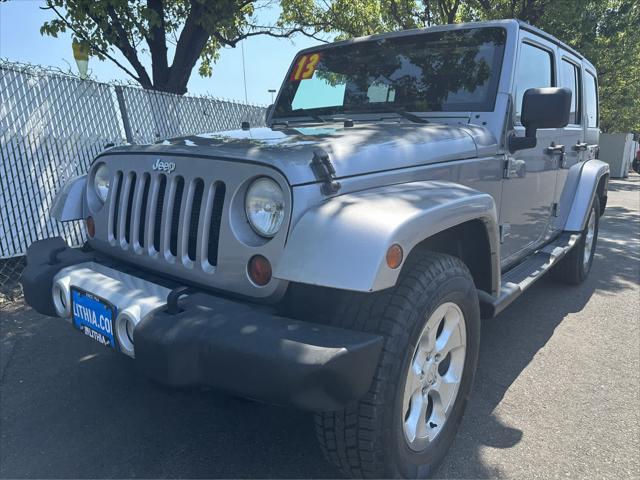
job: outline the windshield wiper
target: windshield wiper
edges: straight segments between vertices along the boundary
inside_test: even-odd
[[[409,120],[415,123],[420,123],[424,124],[431,123],[426,119],[417,115],[410,113],[404,110],[390,110],[389,113],[394,113],[399,116]]]

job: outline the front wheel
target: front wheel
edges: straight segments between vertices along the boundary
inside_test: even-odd
[[[349,476],[369,478],[421,478],[431,475],[446,453],[458,429],[472,385],[479,352],[480,318],[477,294],[473,280],[466,266],[457,258],[445,254],[425,253],[409,258],[396,287],[382,292],[364,295],[346,302],[347,307],[339,318],[349,325],[360,325],[367,331],[382,334],[386,340],[370,390],[359,403],[342,411],[316,414],[316,431],[326,456]]]
[[[599,198],[596,194],[593,199],[589,215],[586,226],[581,233],[581,237],[576,244],[571,250],[553,269],[552,273],[555,279],[568,284],[577,285],[583,282],[588,275],[591,269],[596,248],[599,228],[600,208]]]

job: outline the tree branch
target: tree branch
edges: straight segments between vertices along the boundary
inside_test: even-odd
[[[491,0],[476,0],[477,3],[487,14],[492,8]]]
[[[390,5],[391,15],[398,25],[399,26],[403,29],[407,29],[406,23],[400,14],[399,15],[398,6],[396,0],[391,0]]]
[[[40,9],[47,10],[47,9],[52,10],[61,21],[79,38],[85,41],[90,45],[91,49],[99,53],[103,56],[111,61],[128,75],[136,81],[140,83],[140,78],[138,77],[132,72],[118,61],[105,50],[99,47],[85,35],[74,27],[56,8],[56,7],[48,2],[46,7],[40,7]]]
[[[426,26],[431,26],[432,22],[431,4],[430,0],[423,0],[424,9],[423,22]]]
[[[313,32],[309,32],[303,27],[298,27],[287,29],[283,27],[279,27],[270,25],[258,25],[248,24],[248,26],[251,31],[251,36],[260,35],[274,36],[276,38],[287,38],[296,34],[300,34],[309,38],[311,38],[324,43],[331,43],[328,40],[318,37],[319,34],[330,26],[326,24],[320,24],[314,25]],[[273,30],[282,32],[279,34],[275,34]]]
[[[121,23],[117,13],[112,5],[108,5],[106,10],[112,23],[106,22],[105,33],[109,34],[109,30],[114,29],[115,33],[116,46],[123,54],[138,74],[140,83],[146,88],[152,88],[153,84],[145,68],[140,61],[138,57],[137,52],[129,40],[127,33]],[[90,16],[99,27],[100,24],[98,19]]]
[[[277,38],[288,38],[298,33],[324,43],[330,43],[329,41],[316,36],[320,33],[321,29],[316,29],[313,33],[309,32],[302,27],[288,29],[281,29],[277,27],[261,26],[256,26],[250,25],[251,28],[262,28],[267,30],[261,30],[244,33],[232,39],[226,38],[219,32],[213,32],[212,36],[222,44],[235,48],[238,42],[250,37],[262,35]],[[273,29],[282,31],[280,33],[273,32]]]
[[[455,18],[460,4],[460,0],[454,0],[454,4],[448,9],[449,5],[446,0],[440,0],[443,6],[444,12],[445,10],[447,23],[451,24],[455,22]],[[443,5],[447,5],[446,7]]]

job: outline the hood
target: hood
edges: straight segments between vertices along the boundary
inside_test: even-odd
[[[119,147],[115,151],[141,151],[155,155],[200,155],[234,160],[248,160],[270,165],[282,171],[292,186],[317,181],[310,167],[310,163],[316,149],[322,149],[327,153],[336,171],[336,178],[340,178],[409,167],[497,153],[497,143],[494,136],[485,128],[472,125],[461,125],[455,126],[438,123],[420,124],[397,122],[377,122],[373,123],[357,123],[352,127],[346,127],[341,123],[271,129],[266,127],[196,135],[171,139],[151,145]]]

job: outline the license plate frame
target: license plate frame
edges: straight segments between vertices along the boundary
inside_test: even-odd
[[[115,305],[103,298],[93,293],[77,287],[73,285],[70,289],[71,305],[71,315],[73,327],[92,339],[106,347],[111,349],[118,350],[118,344],[115,337],[115,320],[117,316],[117,309]]]

